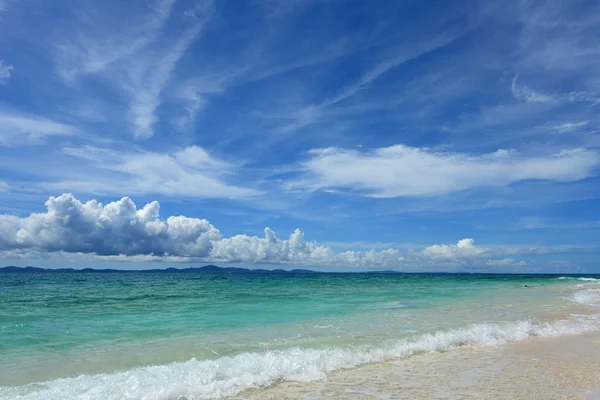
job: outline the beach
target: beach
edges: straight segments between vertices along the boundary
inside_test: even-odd
[[[265,390],[246,391],[234,399],[354,399],[359,400],[392,399],[561,399],[600,399],[600,332],[590,332],[583,334],[549,338],[537,337],[496,347],[465,347],[441,354],[429,354],[377,364],[366,365],[352,370],[341,371],[331,374],[326,380],[304,383],[284,382]]]
[[[193,400],[600,399],[600,0],[0,0],[0,400]]]
[[[0,329],[0,400],[99,399],[193,400],[226,398],[243,399],[396,399],[440,398],[461,399],[597,399],[600,371],[600,282],[597,277],[540,275],[378,274],[144,274],[140,273],[5,274],[0,299],[3,311]]]

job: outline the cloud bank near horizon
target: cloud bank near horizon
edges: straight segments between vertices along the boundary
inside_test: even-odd
[[[325,266],[410,268],[418,265],[426,267],[441,266],[524,265],[509,258],[502,258],[500,253],[475,245],[474,239],[464,238],[455,245],[433,245],[406,251],[396,248],[356,251],[337,251],[331,247],[312,241],[306,240],[302,231],[298,228],[285,239],[278,238],[273,230],[266,227],[264,237],[241,234],[226,238],[209,220],[182,216],[170,216],[162,220],[159,215],[160,205],[156,200],[140,208],[128,197],[104,205],[94,199],[83,203],[73,195],[66,193],[57,197],[50,197],[45,204],[47,211],[43,213],[33,213],[23,218],[12,215],[0,215],[0,257],[7,258],[20,254],[83,254],[106,260],[133,260],[198,261],[262,263]]]

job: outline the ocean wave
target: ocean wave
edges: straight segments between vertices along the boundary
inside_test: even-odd
[[[363,307],[363,309],[373,310],[382,309],[397,309],[412,308],[412,305],[397,301],[391,301],[389,302],[375,303]]]
[[[116,373],[89,375],[58,379],[19,387],[0,387],[0,399],[46,400],[59,399],[212,399],[231,396],[251,388],[265,387],[278,381],[308,381],[322,379],[331,371],[355,367],[359,365],[409,357],[416,354],[448,351],[462,346],[479,345],[497,345],[534,336],[559,336],[600,329],[600,315],[581,315],[553,323],[536,323],[529,321],[510,322],[494,324],[486,323],[471,325],[467,327],[418,336],[408,339],[352,348],[331,348],[319,349],[295,348],[254,353],[246,353],[214,360],[192,360],[157,366],[149,366]]]
[[[575,280],[591,282],[600,282],[600,279],[598,278],[584,277],[559,277],[556,279],[563,280]]]
[[[582,290],[575,293],[572,297],[574,301],[580,304],[587,305],[600,305],[600,289],[585,289],[587,290]]]

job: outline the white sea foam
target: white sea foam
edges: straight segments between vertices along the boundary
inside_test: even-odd
[[[586,277],[559,277],[556,279],[563,280],[575,280],[591,282],[600,282],[600,279],[596,278]]]
[[[111,374],[83,375],[76,377],[59,379],[18,387],[0,388],[0,399],[48,400],[60,399],[205,399],[231,396],[246,389],[266,386],[280,380],[308,381],[324,378],[327,372],[397,358],[405,358],[415,354],[447,351],[461,346],[478,345],[497,345],[534,336],[556,336],[579,333],[600,328],[600,319],[595,314],[559,321],[552,324],[527,321],[497,324],[475,324],[464,328],[427,334],[404,340],[354,348],[305,349],[295,348],[257,353],[244,353],[231,357],[225,357],[214,360],[192,360],[159,366],[149,366]]]
[[[589,305],[600,305],[600,289],[586,289],[576,292],[572,297],[574,301],[580,304]]]
[[[313,329],[337,329],[337,327],[333,325],[318,325],[318,324],[313,326]]]
[[[391,302],[387,302],[375,303],[364,306],[363,309],[368,310],[389,310],[398,309],[411,308],[411,305],[407,304],[397,301],[389,301]]]

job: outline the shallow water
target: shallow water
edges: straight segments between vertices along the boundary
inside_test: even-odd
[[[110,398],[216,398],[235,394],[249,388],[266,386],[281,380],[316,380],[335,370],[428,352],[442,351],[473,344],[494,345],[538,335],[559,335],[597,329],[600,323],[593,312],[600,301],[600,284],[592,278],[580,279],[538,275],[378,274],[274,274],[22,273],[0,275],[0,399],[21,397],[29,399]]]

